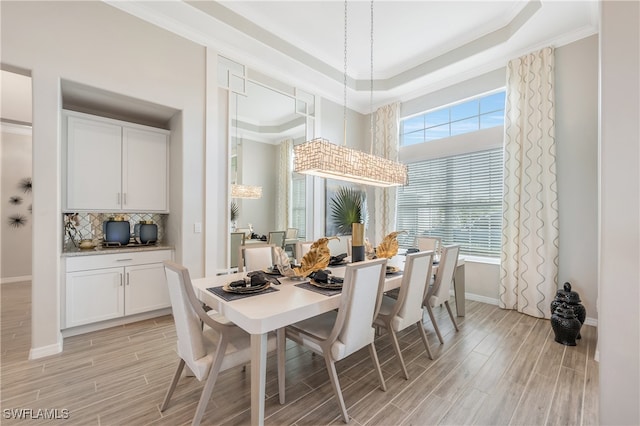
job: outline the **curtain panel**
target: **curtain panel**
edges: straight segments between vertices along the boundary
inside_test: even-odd
[[[398,161],[399,134],[399,117],[400,103],[396,102],[389,105],[384,106],[378,109],[375,114],[375,129],[374,133],[375,139],[375,155],[395,161]],[[374,244],[379,244],[387,234],[396,230],[396,208],[397,188],[380,188],[376,187],[374,190]]]
[[[290,224],[291,200],[292,163],[293,139],[286,139],[280,142],[277,179],[278,177],[278,183],[276,201],[276,230],[282,230],[286,231]]]
[[[509,62],[507,69],[507,82],[505,120],[503,225],[499,304],[501,308],[512,309],[539,318],[550,318],[550,304],[557,290],[558,270],[558,202],[556,176],[555,103],[554,88],[554,49],[549,47]]]

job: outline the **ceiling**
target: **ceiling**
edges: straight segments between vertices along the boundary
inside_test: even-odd
[[[407,100],[505,66],[509,60],[545,46],[558,47],[596,33],[598,29],[598,1],[525,0],[507,1],[401,1],[377,0],[373,6],[374,19],[373,34],[374,39],[373,70],[374,88],[373,103],[370,98],[371,47],[371,5],[369,1],[353,0],[348,2],[347,21],[347,77],[349,107],[364,113],[375,107],[397,100]],[[342,104],[344,82],[344,3],[340,1],[124,1],[104,0],[113,6],[217,51],[224,56],[244,64],[255,70]]]

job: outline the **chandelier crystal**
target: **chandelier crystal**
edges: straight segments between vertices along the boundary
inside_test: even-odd
[[[234,198],[260,199],[262,196],[262,186],[256,186],[236,184],[231,184],[231,197]]]
[[[294,168],[295,172],[381,187],[401,186],[407,184],[407,166],[403,164],[378,156],[373,155],[357,150],[334,144],[323,138],[317,138],[294,147]]]

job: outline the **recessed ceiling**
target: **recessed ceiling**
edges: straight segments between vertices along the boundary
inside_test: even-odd
[[[557,47],[596,33],[598,29],[598,1],[523,0],[507,1],[399,1],[379,0],[374,3],[374,107],[397,100],[406,100],[505,66],[509,60],[545,46]],[[335,1],[153,1],[106,1],[111,5],[217,51],[260,72],[340,103],[343,98],[343,57],[344,2]],[[370,2],[351,0],[348,4],[348,105],[361,112],[369,112],[370,36]]]

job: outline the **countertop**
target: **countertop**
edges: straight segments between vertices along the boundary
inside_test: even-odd
[[[158,244],[154,245],[147,245],[107,248],[99,246],[92,249],[83,249],[75,248],[63,250],[61,257],[69,257],[84,256],[97,255],[112,254],[132,252],[150,251],[161,250],[173,250],[174,246],[163,244]]]

